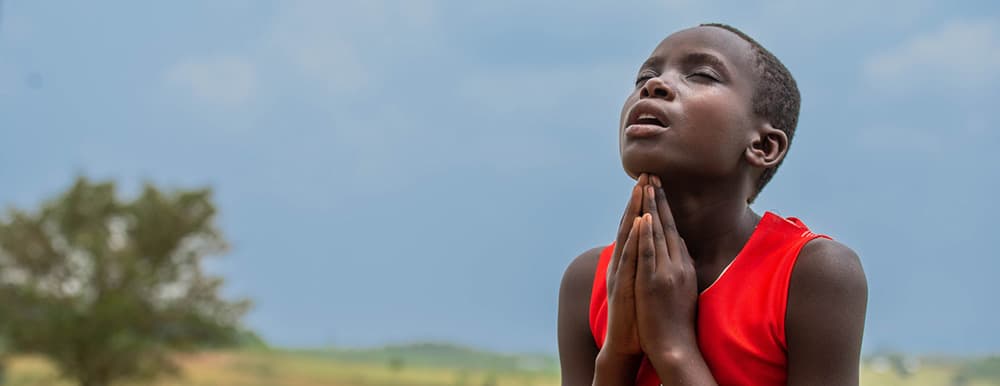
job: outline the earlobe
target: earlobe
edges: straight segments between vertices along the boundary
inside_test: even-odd
[[[746,150],[746,154],[747,160],[751,165],[763,168],[769,168],[774,167],[782,160],[788,149],[788,136],[782,131],[773,127],[769,124],[765,124],[759,131],[754,134],[754,137]]]

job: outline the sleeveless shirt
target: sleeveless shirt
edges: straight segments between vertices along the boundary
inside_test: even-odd
[[[830,237],[813,233],[795,217],[784,218],[771,212],[765,212],[744,247],[711,285],[698,295],[697,335],[699,348],[716,381],[722,386],[772,386],[785,385],[787,378],[787,348],[785,336],[785,317],[791,273],[801,248],[808,242],[818,237]],[[608,305],[606,275],[614,243],[602,250],[595,274],[589,313],[591,331],[598,348],[602,347],[606,338]],[[648,359],[642,362],[636,381],[636,386],[656,386],[661,383]]]

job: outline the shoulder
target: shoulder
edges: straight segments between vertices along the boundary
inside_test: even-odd
[[[859,338],[863,327],[866,310],[868,293],[867,280],[858,255],[851,249],[836,241],[824,238],[817,238],[808,242],[800,252],[790,278],[786,314],[786,329],[790,345],[793,340],[812,340],[815,334],[826,331],[834,336],[841,335],[846,339],[854,333]]]
[[[591,335],[589,317],[591,296],[597,265],[603,248],[598,247],[589,250],[576,257],[569,265],[564,273],[559,292],[558,320],[560,347],[572,347],[572,351],[577,351],[584,347],[589,348],[595,344]]]
[[[586,323],[589,310],[591,293],[593,288],[595,273],[603,247],[596,247],[582,253],[571,262],[564,272],[559,292],[559,306],[561,319],[580,319]]]
[[[594,276],[600,259],[601,252],[605,247],[599,246],[588,250],[582,253],[571,261],[564,272],[561,285],[561,297],[567,295],[580,295],[585,297],[589,301],[590,292],[593,285]]]
[[[839,242],[823,238],[817,238],[808,242],[801,250],[794,266],[788,290],[788,299],[785,320],[785,333],[788,356],[788,385],[858,385],[858,367],[867,303],[867,283],[860,259],[854,251]]]
[[[793,270],[790,284],[794,289],[818,291],[822,292],[847,290],[854,295],[860,292],[867,293],[867,282],[859,256],[852,249],[837,241],[820,237],[810,241],[801,249]]]
[[[589,319],[590,298],[595,274],[603,247],[597,247],[584,252],[571,261],[565,271],[559,293],[558,328],[559,356],[563,385],[578,385],[591,384],[593,380],[595,359],[599,350],[592,334]]]

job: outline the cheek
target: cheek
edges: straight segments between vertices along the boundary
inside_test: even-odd
[[[703,144],[710,144],[720,148],[728,148],[741,147],[746,138],[746,133],[749,121],[748,110],[740,105],[732,103],[734,95],[719,94],[708,94],[689,100],[686,116],[696,135],[704,139]]]
[[[697,153],[702,154],[701,162],[706,171],[712,170],[716,173],[727,173],[739,165],[747,144],[747,130],[749,130],[748,109],[733,103],[733,95],[721,94],[707,94],[688,100],[686,112],[688,134],[692,135],[688,143]]]
[[[630,107],[637,101],[638,97],[638,92],[632,92],[626,99],[621,110],[619,121],[619,126],[617,131],[618,135],[619,143],[619,149],[621,152],[621,147],[623,144],[623,132],[627,114]]]
[[[619,122],[619,131],[624,130],[624,125],[628,111],[631,106],[637,102],[638,98],[638,92],[632,92],[626,99],[621,110]]]

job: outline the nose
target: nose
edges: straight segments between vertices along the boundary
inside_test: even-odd
[[[640,91],[640,98],[646,98],[651,97],[662,98],[668,100],[672,100],[676,97],[674,90],[673,91],[661,77],[653,77],[647,80]]]

